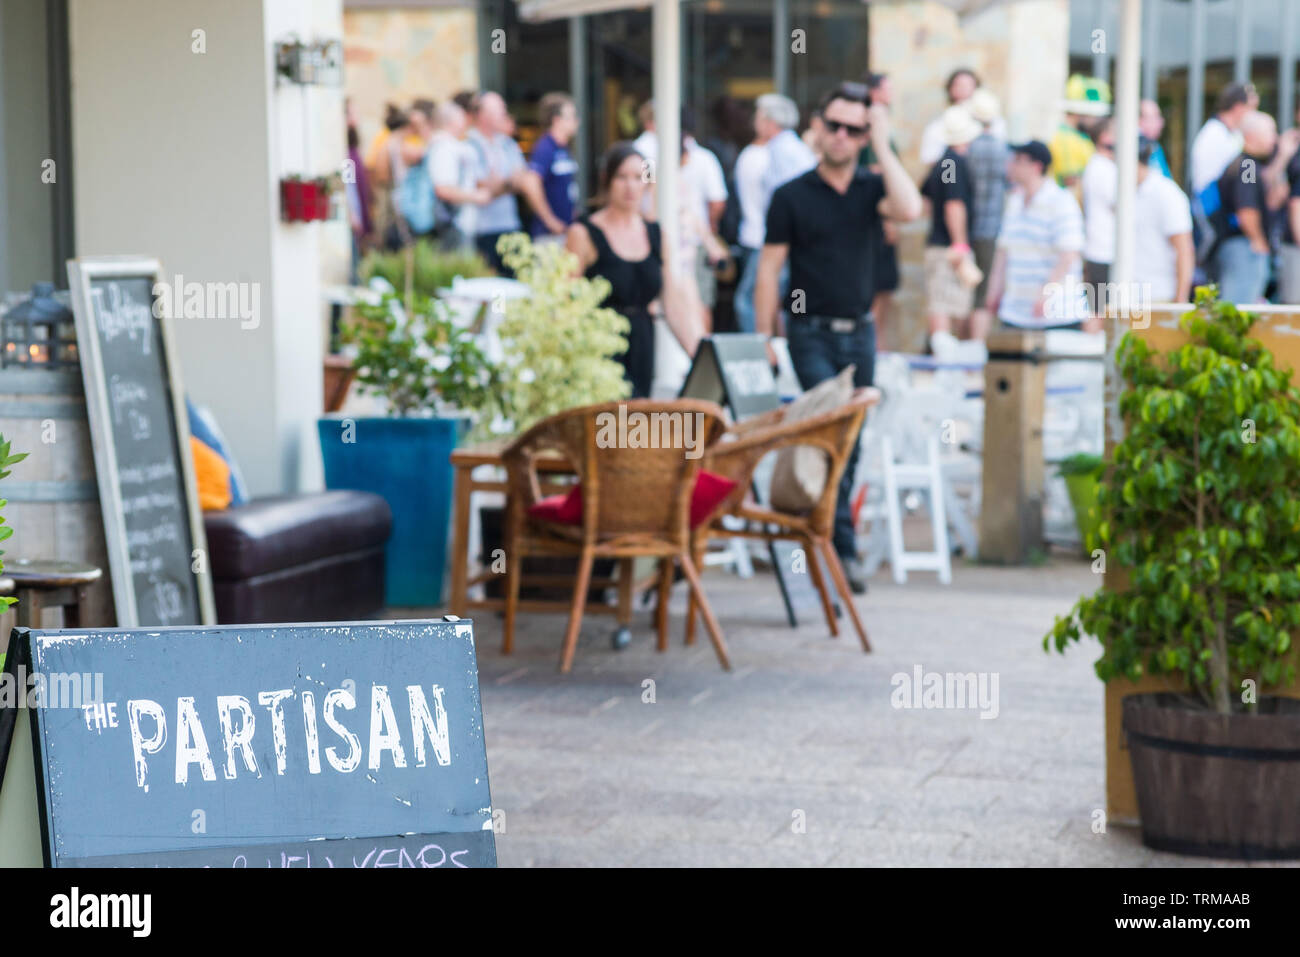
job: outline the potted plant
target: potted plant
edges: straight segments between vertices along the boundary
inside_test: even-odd
[[[1097,499],[1103,467],[1103,458],[1093,453],[1080,452],[1068,456],[1058,464],[1058,472],[1064,480],[1073,507],[1083,549],[1088,554],[1094,546],[1101,519]]]
[[[307,178],[294,174],[280,180],[281,216],[285,222],[307,222],[329,219],[331,196],[341,187],[341,177],[337,174],[312,178]]]
[[[524,233],[504,235],[497,245],[504,261],[530,290],[529,297],[504,302],[504,314],[497,329],[505,357],[502,370],[501,416],[496,433],[503,438],[518,434],[546,416],[578,406],[616,400],[630,394],[622,366],[613,357],[626,350],[627,318],[601,305],[611,289],[606,279],[577,277],[577,258],[557,244],[534,244]],[[503,508],[484,507],[479,510],[483,559],[501,546]],[[525,574],[573,574],[577,568],[575,559],[529,557],[522,568]],[[525,587],[521,594],[531,598],[569,598],[572,590]],[[593,577],[608,577],[614,563],[605,560],[594,566]],[[490,580],[486,587],[489,595],[501,594],[502,583]]]
[[[490,422],[501,406],[498,372],[488,363],[472,335],[455,326],[442,302],[415,295],[405,305],[395,294],[387,294],[378,304],[357,306],[357,318],[342,327],[342,340],[357,350],[353,362],[359,389],[382,397],[390,413],[389,417],[323,418],[318,424],[327,486],[372,491],[386,498],[394,515],[393,534],[387,547],[386,602],[392,606],[435,606],[441,602],[453,476],[448,456],[476,416]]]
[[[450,251],[437,249],[427,240],[422,239],[403,250],[392,252],[376,249],[367,253],[357,268],[359,276],[364,283],[375,277],[382,277],[397,291],[433,298],[438,296],[440,290],[450,287],[456,277],[471,278],[492,275],[492,270],[480,255],[472,251]]]
[[[1043,644],[1062,650],[1088,632],[1102,641],[1096,672],[1103,681],[1163,675],[1182,681],[1187,693],[1136,694],[1123,698],[1123,713],[1145,843],[1152,847],[1192,854],[1253,859],[1300,856],[1300,700],[1262,696],[1263,689],[1289,689],[1295,674],[1291,634],[1300,623],[1300,395],[1268,351],[1248,335],[1254,319],[1200,288],[1195,309],[1180,320],[1191,341],[1168,354],[1158,354],[1142,339],[1128,333],[1118,347],[1118,362],[1126,387],[1119,401],[1127,432],[1111,453],[1101,484],[1099,542],[1124,574],[1123,584],[1109,583],[1058,619]]]

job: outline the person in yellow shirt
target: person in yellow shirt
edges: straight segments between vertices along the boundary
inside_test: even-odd
[[[1078,198],[1080,176],[1096,149],[1085,127],[1088,120],[1108,116],[1110,112],[1111,96],[1109,86],[1104,80],[1075,74],[1068,79],[1064,104],[1065,118],[1048,144],[1052,157],[1052,172],[1061,186],[1071,190]]]

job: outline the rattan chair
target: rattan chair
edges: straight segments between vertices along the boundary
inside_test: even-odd
[[[704,457],[704,468],[737,481],[737,487],[718,509],[711,523],[696,529],[692,549],[698,565],[709,537],[741,537],[767,540],[794,540],[803,546],[810,575],[818,592],[831,634],[838,635],[835,611],[816,555],[820,553],[860,638],[864,651],[871,651],[867,632],[860,618],[838,556],[832,544],[833,522],[840,480],[860,431],[867,409],[881,399],[878,389],[858,388],[847,404],[833,411],[797,422],[784,422],[787,406],[735,424],[721,442],[712,445]],[[747,498],[755,470],[764,457],[781,448],[805,445],[823,450],[829,458],[827,482],[816,505],[807,514],[795,515],[760,506]],[[690,604],[687,617],[687,644],[694,642],[695,608]],[[727,528],[720,519],[729,515],[746,521],[743,529]]]
[[[523,558],[528,555],[577,555],[579,560],[568,626],[562,646],[560,671],[571,669],[595,558],[620,558],[626,574],[634,556],[652,556],[660,559],[656,621],[659,651],[667,648],[667,605],[673,578],[673,561],[678,562],[690,584],[693,609],[698,603],[722,667],[730,667],[724,639],[702,590],[696,563],[692,561],[689,521],[692,496],[702,460],[700,456],[688,457],[686,447],[630,448],[599,441],[607,416],[665,413],[693,417],[694,437],[705,451],[726,429],[721,409],[713,403],[689,400],[670,401],[632,400],[572,409],[538,422],[503,452],[508,488],[505,543],[507,566],[504,653],[512,651]],[[580,526],[540,520],[528,513],[541,498],[539,480],[532,463],[538,454],[559,452],[572,464],[581,485],[582,517]]]

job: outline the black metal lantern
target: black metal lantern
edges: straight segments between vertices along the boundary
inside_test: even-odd
[[[0,368],[20,367],[55,369],[78,368],[78,361],[74,317],[70,309],[56,297],[52,283],[35,283],[30,297],[5,312],[0,322],[2,341],[0,348]]]

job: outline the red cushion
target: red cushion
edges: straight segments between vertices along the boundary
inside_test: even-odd
[[[734,480],[702,469],[698,474],[690,505],[690,527],[695,528],[707,519],[710,513],[730,494],[737,484]]]
[[[693,529],[703,522],[736,486],[736,481],[707,471],[702,471],[698,474],[690,505],[690,525]],[[528,509],[528,515],[540,520],[569,525],[581,525],[583,516],[581,485],[577,484],[568,493],[549,496],[538,501]]]
[[[528,513],[531,517],[546,521],[570,525],[581,525],[583,517],[583,506],[581,490],[581,484],[575,484],[568,493],[552,495],[541,499],[528,509]]]

